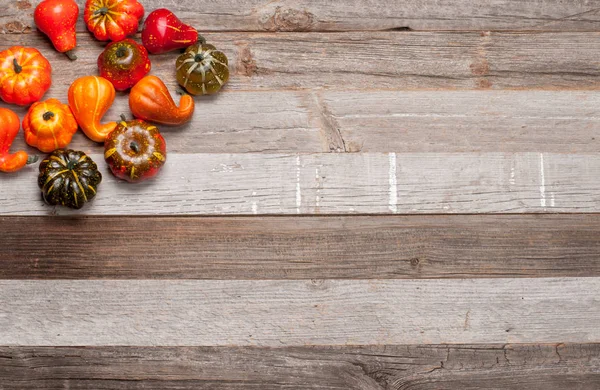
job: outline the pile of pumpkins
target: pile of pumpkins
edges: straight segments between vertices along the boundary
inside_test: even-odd
[[[16,46],[0,52],[0,98],[7,103],[30,107],[21,124],[27,144],[49,154],[39,165],[38,183],[45,203],[79,209],[95,197],[103,177],[94,161],[84,153],[66,148],[79,128],[93,141],[104,144],[104,158],[112,173],[118,178],[131,182],[138,182],[155,176],[165,163],[167,155],[166,143],[155,124],[174,126],[182,125],[192,118],[195,105],[192,95],[214,94],[229,80],[228,60],[225,54],[206,42],[194,28],[182,22],[168,9],[158,9],[150,13],[143,24],[140,44],[127,37],[136,33],[144,12],[143,6],[136,0],[87,0],[84,12],[84,21],[97,40],[110,41],[98,58],[99,76],[91,75],[75,79],[68,89],[68,105],[53,98],[40,101],[51,85],[51,64],[36,48]],[[76,35],[75,27],[80,10],[74,0],[44,0],[35,8],[34,19],[37,28],[49,37],[56,50],[75,60]],[[15,111],[0,107],[0,172],[15,172],[36,160],[23,151],[9,153],[10,146],[20,130],[21,123]],[[186,50],[175,60],[174,69],[178,83],[187,93],[182,96],[178,107],[163,81],[158,77],[148,74],[151,69],[149,54],[161,54],[174,50]],[[114,102],[116,91],[129,91],[129,107],[135,119],[101,123],[103,117]]]

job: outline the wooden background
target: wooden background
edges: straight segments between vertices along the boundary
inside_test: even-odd
[[[600,0],[456,0],[358,1],[274,0],[173,1],[143,0],[147,13],[166,5],[229,55],[232,75],[229,85],[215,97],[199,97],[193,122],[180,128],[163,128],[170,155],[158,179],[135,186],[117,181],[107,172],[100,147],[78,133],[71,146],[93,154],[106,177],[93,204],[77,212],[46,206],[40,201],[36,166],[0,178],[0,389],[513,389],[600,389],[600,132]],[[0,0],[0,50],[18,44],[39,48],[53,65],[53,86],[46,96],[66,101],[66,89],[76,77],[97,73],[96,60],[104,44],[93,40],[80,20],[76,63],[53,51],[47,38],[34,29],[32,14],[37,2]],[[174,64],[176,53],[152,57],[153,71],[175,92]],[[105,118],[111,120],[128,111],[126,95],[121,93]],[[25,147],[21,134],[12,149]]]

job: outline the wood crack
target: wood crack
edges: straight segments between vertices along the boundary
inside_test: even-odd
[[[340,126],[324,100],[322,93],[319,91],[310,94],[310,100],[307,105],[312,114],[317,113],[317,118],[318,126],[320,129],[321,136],[325,145],[325,151],[334,152],[347,152],[348,150],[344,139],[340,130]]]

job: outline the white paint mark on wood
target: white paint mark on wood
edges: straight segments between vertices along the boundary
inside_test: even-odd
[[[389,191],[389,210],[393,213],[398,213],[397,205],[398,201],[397,186],[397,164],[396,153],[389,153],[389,171],[388,175]]]
[[[299,214],[301,213],[301,204],[302,200],[301,187],[300,181],[301,177],[301,164],[300,155],[297,155],[296,158],[296,213]]]
[[[316,191],[315,202],[315,206],[317,210],[319,209],[320,205],[321,187],[320,174],[319,167],[316,167],[315,170]]]
[[[544,157],[544,153],[540,153],[539,155],[540,171],[540,185],[539,189],[540,195],[540,206],[544,208],[546,207],[546,199],[545,178]]]
[[[516,181],[515,180],[515,169],[514,162],[512,162],[511,165],[510,179],[509,181],[510,185],[515,185]]]
[[[555,194],[556,193],[552,192],[550,194],[550,205],[551,207],[555,207]]]
[[[225,164],[221,163],[219,164],[210,171],[215,172],[225,172],[229,173],[234,171],[235,170],[239,169],[243,170],[245,168],[240,164],[236,162],[235,162],[231,164]]]
[[[251,204],[252,212],[254,215],[258,214],[258,208],[257,201],[254,199],[253,199]],[[253,198],[254,197],[255,197],[257,193],[254,190],[252,193]]]
[[[396,153],[396,168],[403,169],[394,177],[394,157],[386,153],[335,153],[301,154],[298,169],[298,154],[171,154],[158,179],[136,186],[117,180],[111,175],[105,175],[97,197],[81,210],[48,207],[40,200],[37,182],[31,178],[36,167],[29,167],[13,175],[4,175],[0,187],[0,215],[47,215],[54,212],[59,215],[164,215],[250,214],[252,200],[258,200],[259,214],[297,214],[299,206],[302,214],[341,214],[353,212],[368,214],[391,214],[395,204],[399,213],[437,214],[486,213],[527,213],[545,211],[540,206],[540,155],[533,153]],[[544,187],[547,205],[551,202],[550,193],[554,191],[558,204],[552,211],[560,213],[594,213],[600,211],[600,157],[596,154],[564,154],[544,153]],[[320,184],[319,211],[315,206],[315,192],[306,193],[307,189],[313,190],[317,166],[321,177],[327,177],[327,185]],[[228,165],[237,163],[245,167],[231,172],[211,172],[220,163]],[[510,186],[510,168],[514,161],[516,185]],[[103,155],[91,153],[91,157],[97,161],[102,159]],[[297,204],[296,191],[299,183],[302,191]],[[181,172],[186,172],[185,179],[181,179]],[[390,158],[392,162],[390,177]]]

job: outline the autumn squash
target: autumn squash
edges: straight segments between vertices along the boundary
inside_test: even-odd
[[[115,41],[123,40],[127,36],[131,35],[137,32],[139,23],[143,16],[145,11],[143,6],[136,0],[87,0],[84,9],[84,20],[89,30],[93,33],[95,38],[102,41],[110,40]]]
[[[164,8],[154,10],[150,13],[144,22],[141,35],[141,39],[143,44],[150,53],[157,54],[165,53],[173,50],[184,49],[198,41],[199,37],[197,30],[193,27],[184,23],[171,11]]]
[[[25,135],[25,140],[28,145],[38,148],[40,151],[48,153],[58,149],[66,147],[70,142],[78,127],[77,123],[68,105],[62,103],[56,99],[49,99],[43,102],[35,102],[30,108],[23,121],[23,128]]]
[[[109,43],[98,58],[98,66],[100,75],[111,82],[117,91],[123,91],[132,87],[150,71],[151,65],[146,48],[131,39],[125,39],[121,41]]]
[[[180,125],[190,120],[194,112],[195,104],[193,98],[189,95],[185,94],[181,97],[179,108],[175,103],[166,86],[161,79],[153,75],[149,75],[140,80],[131,90],[129,97],[129,106],[131,111],[136,118],[152,122],[168,125]]]
[[[0,98],[8,103],[24,106],[28,105],[41,99],[51,85],[51,66],[47,59],[35,48],[28,48],[20,46],[14,46],[1,52],[0,53]]]
[[[166,162],[166,144],[157,127],[141,120],[124,121],[119,122],[117,128],[106,138],[104,156],[106,161],[113,174],[119,178],[131,182],[139,182],[154,177]]]
[[[87,136],[95,142],[103,142],[108,134],[116,128],[117,122],[109,122],[101,125],[100,121],[106,112],[111,106],[114,101],[116,92],[112,83],[104,78],[96,76],[84,76],[74,81],[69,88],[68,95],[69,106],[77,122]]]
[[[19,118],[15,112],[6,108],[0,108],[0,172],[8,173],[15,172],[23,168],[28,163],[36,162],[37,157],[29,158],[28,154],[24,151],[19,151],[12,154],[9,151],[14,139],[18,133],[20,128],[20,123]]]
[[[76,46],[76,25],[79,13],[79,8],[77,4],[74,0],[44,0],[34,9],[34,21],[38,29],[49,37],[56,50],[67,55],[68,59],[75,60],[76,58],[73,52]]]
[[[82,208],[85,204],[93,199],[96,195],[98,186],[102,180],[102,175],[98,169],[94,161],[83,152],[66,149],[58,149],[42,161],[39,167],[38,185],[42,192],[43,200],[50,205],[60,205],[76,209]]]
[[[178,83],[191,94],[196,95],[212,94],[220,90],[223,85],[229,80],[229,74],[228,61],[225,54],[209,44],[199,42],[187,48],[185,52],[178,57],[176,61],[176,75]]]

